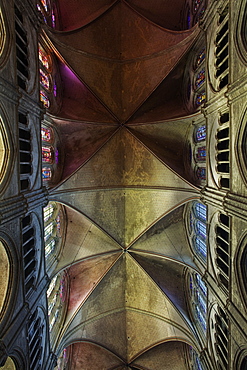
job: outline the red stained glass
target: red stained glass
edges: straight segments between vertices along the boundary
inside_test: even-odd
[[[50,180],[52,176],[52,174],[51,169],[47,167],[43,167],[42,170],[42,179],[45,180]]]
[[[48,74],[46,73],[41,69],[40,70],[40,82],[43,87],[47,90],[49,90],[50,86],[50,79]]]
[[[42,162],[51,163],[52,163],[54,155],[54,152],[52,148],[50,147],[42,147]]]
[[[199,53],[197,56],[197,58],[195,64],[195,68],[196,68],[204,61],[205,57],[205,48],[203,48]]]
[[[41,0],[41,2],[46,12],[48,11],[48,5],[46,0]]]
[[[42,141],[51,142],[52,137],[52,133],[51,129],[43,127],[41,129],[41,135]]]
[[[42,103],[43,103],[46,108],[49,108],[50,104],[49,98],[47,96],[43,91],[40,91],[40,99]]]
[[[50,60],[49,56],[45,51],[43,47],[39,44],[39,59],[43,66],[48,70],[52,69],[51,68],[50,64]]]

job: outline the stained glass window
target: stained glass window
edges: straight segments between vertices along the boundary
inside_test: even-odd
[[[42,170],[42,179],[45,180],[50,180],[52,176],[52,173],[51,169],[47,167],[43,167]]]
[[[197,75],[195,83],[196,88],[198,88],[204,83],[205,79],[205,69],[202,69]]]
[[[56,219],[57,234],[59,236],[60,235],[61,227],[61,218],[59,213]]]
[[[206,180],[206,168],[204,167],[198,167],[197,171],[196,172],[198,179],[202,180]]]
[[[198,161],[205,161],[206,159],[206,148],[204,145],[203,147],[199,147],[197,148],[196,159]]]
[[[40,82],[43,87],[47,90],[49,90],[50,86],[50,78],[48,74],[41,69],[40,70]]]
[[[202,280],[200,275],[198,274],[193,274],[191,279],[193,288],[192,289],[192,298],[194,310],[194,315],[195,315],[200,326],[203,330],[204,331],[206,331],[207,306],[207,288],[205,284]]]
[[[52,235],[54,229],[54,225],[53,222],[51,222],[45,227],[44,232],[44,238],[45,242],[49,240],[49,239]]]
[[[41,135],[42,141],[51,142],[52,136],[52,132],[50,128],[48,128],[42,127],[41,130]]]
[[[40,0],[46,12],[48,11],[48,7],[47,0]]]
[[[196,223],[197,232],[202,238],[206,239],[207,235],[206,224],[199,220]]]
[[[41,89],[40,94],[40,99],[42,103],[43,103],[46,108],[49,108],[50,104],[50,102],[48,97]]]
[[[201,141],[206,139],[206,125],[205,125],[198,127],[196,130],[196,141]]]
[[[56,22],[55,13],[54,15],[54,10],[52,10],[51,20],[52,22],[52,27],[55,28]]]
[[[196,100],[196,105],[199,106],[204,103],[204,102],[206,98],[206,94],[204,90],[203,92],[202,92],[198,94],[197,93]]]
[[[196,202],[195,207],[195,213],[196,217],[204,221],[208,220],[207,219],[207,209],[206,205],[203,204],[199,202]]]
[[[202,261],[206,261],[207,253],[207,247],[206,243],[207,235],[207,223],[206,225],[207,217],[207,209],[206,205],[205,205],[200,202],[194,202],[190,215],[192,215],[193,221],[192,226],[193,234],[194,234],[193,238],[193,242],[196,253],[204,260]]]
[[[48,296],[48,299],[51,294],[55,286],[57,281],[58,275],[56,275],[51,281],[51,282],[47,291],[47,298]]]
[[[205,242],[203,241],[198,237],[196,237],[195,240],[195,248],[196,250],[203,259],[205,262],[207,255],[207,247]]]
[[[203,48],[199,53],[197,56],[195,64],[195,68],[199,67],[200,64],[204,61],[205,57],[205,48]]]
[[[50,59],[48,55],[42,46],[39,43],[39,59],[42,65],[48,70],[50,70]]]
[[[45,208],[44,206],[44,222],[46,222],[51,218],[53,214],[54,208],[53,204],[49,203]]]
[[[45,258],[46,258],[52,253],[55,248],[56,241],[54,240],[56,239],[51,239],[45,246]]]
[[[48,163],[52,163],[53,162],[54,152],[52,147],[42,147],[42,162]]]
[[[53,84],[53,93],[56,98],[57,95],[57,86],[55,82]]]

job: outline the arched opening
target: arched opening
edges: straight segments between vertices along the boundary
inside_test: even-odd
[[[8,256],[4,245],[2,241],[0,239],[0,266],[1,276],[0,295],[0,318],[2,318],[4,313],[4,307],[7,296],[7,293],[9,285],[10,265]]]

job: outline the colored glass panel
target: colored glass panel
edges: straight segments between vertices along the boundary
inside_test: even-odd
[[[50,168],[45,167],[43,168],[42,169],[42,179],[45,180],[50,180],[52,176],[52,173]]]
[[[206,139],[206,125],[204,125],[202,126],[198,128],[197,127],[196,134],[196,139],[197,141],[201,141]]]
[[[197,94],[196,99],[196,105],[199,106],[204,103],[206,98],[206,95],[205,90],[204,92]]]
[[[202,147],[200,147],[197,149],[196,158],[197,161],[205,161],[206,159],[206,147],[204,146]]]
[[[44,238],[45,242],[49,240],[49,239],[52,235],[54,229],[54,225],[53,222],[51,222],[45,227],[44,232]]]
[[[61,230],[61,218],[59,213],[56,219],[57,234],[59,237]]]
[[[52,133],[51,129],[42,127],[41,130],[41,135],[42,141],[51,142],[52,134]]]
[[[202,221],[206,221],[207,219],[207,209],[206,205],[203,204],[199,202],[198,201],[195,205],[195,211],[196,217],[202,220]]]
[[[199,88],[205,81],[205,69],[202,69],[197,75],[195,83],[196,88]]]
[[[47,298],[48,296],[48,299],[51,294],[56,284],[58,275],[56,275],[51,281],[51,282],[47,291]]]
[[[205,57],[205,48],[203,48],[199,53],[197,56],[195,64],[196,69],[198,67],[199,67],[200,64],[204,61]]]
[[[42,65],[48,70],[50,70],[50,59],[48,55],[45,51],[43,47],[39,44],[39,59]]]
[[[45,208],[44,206],[44,222],[46,222],[52,217],[54,209],[54,206],[52,204],[48,204]]]
[[[55,82],[54,81],[53,88],[53,93],[56,98],[57,95],[57,86]]]
[[[42,5],[47,13],[48,10],[48,5],[46,0],[40,0]]]
[[[54,152],[52,148],[53,147],[42,147],[42,162],[47,163],[52,163],[54,155],[53,156]]]
[[[199,220],[197,220],[196,223],[196,230],[199,236],[200,236],[205,239],[206,239],[207,235],[206,224],[203,222]]]
[[[47,90],[49,90],[50,86],[50,78],[48,74],[46,73],[41,69],[40,70],[40,82],[44,89],[45,88]]]
[[[51,239],[45,246],[45,258],[47,258],[53,251],[55,247],[56,241],[53,239]]]
[[[54,12],[54,10],[52,10],[51,20],[52,22],[52,27],[55,28],[56,24],[56,20]]]
[[[43,103],[46,108],[49,108],[50,104],[50,103],[49,99],[45,93],[41,90],[40,93],[40,99],[42,103]]]
[[[198,237],[196,237],[195,240],[195,248],[196,250],[205,262],[206,259],[207,253],[207,250],[206,243],[203,241]]]

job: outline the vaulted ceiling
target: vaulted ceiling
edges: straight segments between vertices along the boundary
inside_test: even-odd
[[[183,30],[184,0],[157,0],[153,1],[127,0],[118,1],[102,0],[95,1],[59,0],[57,4],[60,17],[60,30],[52,30],[44,26],[44,36],[56,55],[60,81],[60,105],[56,111],[50,111],[50,116],[59,135],[63,157],[63,166],[60,180],[49,192],[50,199],[65,204],[67,227],[64,246],[56,271],[68,270],[70,291],[67,314],[61,335],[63,346],[70,346],[71,369],[136,369],[157,370],[186,369],[185,354],[186,344],[196,345],[196,336],[191,320],[186,292],[186,270],[196,269],[193,256],[186,233],[184,218],[187,202],[199,198],[199,191],[195,184],[193,172],[188,165],[189,145],[193,111],[188,112],[183,99],[183,82],[185,65],[194,43],[200,32],[197,26],[188,30]]]

